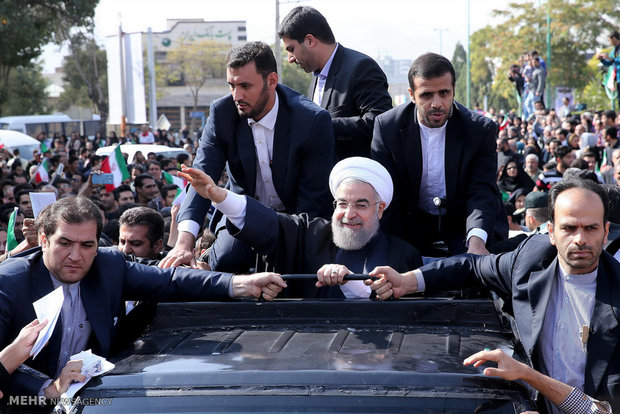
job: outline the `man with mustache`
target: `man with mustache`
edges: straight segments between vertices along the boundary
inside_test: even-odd
[[[599,184],[589,180],[570,179],[557,182],[549,192],[550,225],[548,235],[540,234],[529,237],[512,252],[490,256],[463,255],[438,261],[418,269],[402,274],[386,267],[377,268],[370,274],[384,277],[370,285],[380,299],[395,298],[415,292],[431,293],[478,283],[492,290],[504,300],[503,309],[513,316],[512,326],[535,369],[550,377],[600,400],[608,401],[616,413],[620,408],[620,265],[609,253],[603,251],[609,232],[609,203],[607,193]],[[547,408],[546,412],[560,412],[548,399],[539,402]],[[562,399],[556,399],[555,404],[561,403]],[[539,389],[547,397],[544,389]]]
[[[401,239],[380,230],[379,220],[390,204],[393,191],[392,179],[386,169],[377,162],[364,157],[351,157],[338,162],[331,171],[329,179],[329,188],[335,200],[331,222],[321,218],[310,218],[307,214],[293,215],[278,213],[260,204],[250,197],[238,195],[216,186],[210,177],[196,169],[185,169],[182,174],[203,197],[208,198],[228,217],[227,226],[231,234],[253,246],[260,254],[266,255],[267,266],[282,273],[317,273],[317,281],[287,281],[288,288],[283,293],[289,297],[326,297],[369,298],[371,290],[360,281],[343,282],[343,277],[350,273],[366,273],[379,264],[388,264],[396,268],[407,269],[410,264],[421,265],[422,261],[417,250]]]
[[[334,137],[329,113],[298,93],[279,83],[274,54],[264,42],[248,42],[232,49],[227,56],[227,80],[232,94],[213,101],[210,107],[210,115],[204,129],[193,165],[218,182],[225,167],[229,178],[227,188],[238,194],[246,194],[274,210],[290,213],[308,213],[310,217],[329,216],[331,199],[327,187],[327,178],[334,161]],[[196,237],[210,207],[210,201],[202,198],[191,187],[178,214],[179,236],[175,246],[161,263],[161,267],[175,267],[182,264],[196,264],[192,253]],[[209,262],[212,269],[239,273],[247,271],[250,263],[255,264],[255,255],[247,245],[229,236],[219,213],[211,221],[211,231],[218,236],[210,251]]]
[[[449,255],[466,252],[488,254],[486,245],[496,234],[500,239],[507,237],[508,227],[496,183],[497,156],[496,149],[497,126],[493,121],[462,106],[454,101],[455,71],[450,61],[441,55],[427,53],[417,58],[411,65],[408,76],[412,103],[401,105],[378,116],[375,120],[371,157],[385,166],[394,180],[394,201],[381,221],[385,230],[405,239],[418,248],[424,256],[446,255],[445,246]],[[438,243],[443,243],[444,251],[437,251]]]

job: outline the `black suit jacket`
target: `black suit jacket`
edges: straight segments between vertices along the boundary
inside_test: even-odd
[[[496,183],[496,170],[497,158],[496,147],[497,125],[492,120],[471,111],[455,102],[453,113],[447,124],[445,148],[445,171],[446,199],[444,205],[446,209],[444,228],[451,232],[450,238],[457,240],[464,246],[465,236],[472,228],[480,228],[486,231],[490,241],[495,231],[505,238],[508,232],[505,214],[501,216],[498,212],[502,205]],[[418,205],[423,166],[419,127],[415,105],[409,102],[376,117],[371,152],[371,157],[384,165],[390,173],[394,183],[394,196],[389,208],[385,212],[381,222],[385,229],[417,246],[427,244],[417,228],[419,216]]]
[[[328,177],[334,162],[333,130],[329,114],[298,93],[280,83],[276,88],[279,99],[279,108],[274,133],[273,158],[271,167],[274,187],[287,212],[306,212],[312,216],[330,217],[331,211],[331,198],[328,185]],[[203,170],[217,183],[226,165],[229,179],[227,188],[236,193],[254,197],[256,188],[256,152],[252,132],[246,120],[239,116],[232,96],[229,94],[211,103],[210,115],[205,126],[193,166]],[[202,224],[211,202],[203,198],[191,186],[179,212],[178,222],[188,219]]]
[[[80,283],[80,296],[93,332],[89,344],[97,355],[108,357],[116,332],[116,323],[123,314],[125,300],[160,301],[197,300],[227,298],[231,275],[180,268],[174,269],[163,269],[126,261],[124,255],[115,248],[99,248],[90,270]],[[5,347],[16,337],[21,328],[36,318],[32,303],[54,290],[50,274],[43,261],[40,248],[36,248],[33,253],[23,257],[12,258],[0,264],[0,346]],[[55,375],[61,346],[62,322],[61,317],[48,344],[34,360],[30,359],[26,361],[27,368],[21,368],[12,375],[9,387],[11,393],[21,395],[36,395],[46,379]]]
[[[372,137],[374,120],[376,116],[392,108],[392,100],[388,92],[388,84],[386,76],[377,63],[370,57],[354,50],[338,45],[328,73],[320,106],[327,109],[331,115],[334,130],[336,155],[339,160],[353,156],[362,156],[369,157]],[[312,100],[318,78],[314,76],[312,80],[308,94]]]
[[[505,301],[514,317],[516,335],[520,338],[528,355],[532,356],[540,335],[557,268],[557,251],[549,241],[548,235],[538,235],[528,237],[515,251],[498,255],[485,256],[465,255],[445,259],[420,268],[426,284],[426,291],[430,293],[444,290],[448,288],[459,288],[478,282],[497,293]],[[585,393],[598,399],[609,401],[616,412],[620,409],[620,263],[607,253],[603,251],[599,263],[594,307],[590,325],[591,333],[588,340],[585,373]]]

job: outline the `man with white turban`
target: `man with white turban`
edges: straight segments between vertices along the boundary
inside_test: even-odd
[[[328,297],[369,298],[371,290],[360,281],[343,282],[343,277],[349,273],[366,273],[380,263],[406,269],[421,265],[422,259],[418,251],[400,238],[387,234],[380,229],[379,221],[392,199],[393,191],[392,180],[387,170],[376,161],[362,157],[351,157],[338,162],[332,170],[329,179],[330,190],[335,200],[331,221],[320,218],[310,219],[307,214],[292,215],[275,212],[249,197],[233,193],[216,186],[210,178],[200,170],[185,167],[181,175],[188,180],[200,195],[211,200],[227,218],[227,226],[230,234],[252,246],[257,252],[266,256],[267,266],[273,271],[281,273],[317,273],[317,280],[312,282],[288,281],[288,287],[282,296],[295,297]]]

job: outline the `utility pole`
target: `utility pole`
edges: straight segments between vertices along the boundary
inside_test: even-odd
[[[440,32],[439,33],[439,54],[443,56],[443,49],[442,44],[443,46],[442,37],[443,32],[444,32],[448,30],[447,28],[435,28],[432,30]]]
[[[467,66],[466,89],[466,106],[471,109],[471,56],[470,58],[471,53],[470,32],[470,0],[467,0],[467,53],[466,58]]]
[[[280,29],[280,4],[298,3],[302,0],[275,0],[275,43],[274,41],[275,47],[274,54],[276,59],[278,75],[282,78],[282,59],[281,40],[278,34]]]

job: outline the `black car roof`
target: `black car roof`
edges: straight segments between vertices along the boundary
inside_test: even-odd
[[[159,397],[161,412],[167,401],[178,408],[179,396],[191,406],[206,397],[217,406],[216,400],[227,396],[245,401],[251,407],[256,405],[255,399],[271,396],[287,397],[289,403],[308,396],[325,398],[372,407],[372,402],[360,403],[369,398],[388,397],[407,402],[444,399],[443,408],[427,412],[443,412],[450,402],[466,400],[475,406],[503,400],[509,410],[483,412],[513,412],[527,406],[527,391],[518,383],[485,377],[481,369],[462,365],[463,358],[485,348],[500,348],[522,360],[524,356],[509,329],[503,326],[490,300],[411,299],[387,302],[369,301],[301,301],[202,303],[161,303],[150,327],[130,348],[111,360],[117,367],[109,374],[92,380],[80,396],[113,398],[116,410],[123,404],[135,404],[140,397]],[[334,408],[333,402],[326,402],[328,409]],[[95,406],[83,412],[94,412]]]

